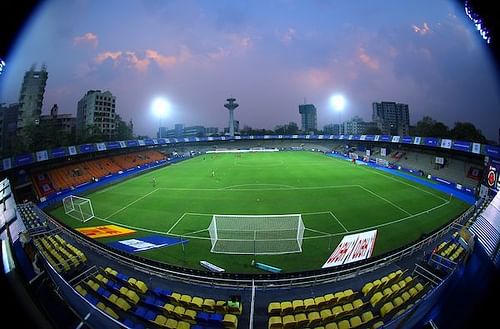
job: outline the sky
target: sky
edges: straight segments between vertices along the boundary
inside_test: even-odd
[[[53,104],[58,103],[60,113],[76,113],[77,103],[89,89],[109,90],[117,97],[117,113],[124,119],[134,121],[134,134],[154,136],[160,124],[171,128],[176,124],[227,127],[228,114],[223,105],[228,97],[235,97],[240,105],[234,114],[241,126],[271,129],[278,125],[293,121],[301,124],[297,106],[305,102],[315,104],[318,110],[318,127],[359,116],[371,121],[372,102],[391,101],[409,104],[411,125],[428,115],[451,126],[457,121],[472,121],[489,139],[497,140],[500,118],[500,99],[498,75],[486,44],[456,1],[415,0],[303,1],[205,1],[53,0],[41,5],[26,24],[7,57],[5,71],[0,77],[0,103],[17,102],[24,72],[34,64],[45,64],[49,73],[42,112],[48,113]],[[167,97],[172,106],[169,116],[160,120],[152,115],[151,102],[157,96]],[[342,93],[347,98],[347,105],[342,114],[335,113],[329,103],[330,95]]]

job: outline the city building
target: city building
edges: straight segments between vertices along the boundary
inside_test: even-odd
[[[372,106],[373,110],[373,114],[372,119],[377,125],[383,134],[404,136],[405,135],[409,135],[409,108],[407,104],[404,104],[392,102],[383,102],[379,103],[373,102]]]
[[[357,116],[355,116],[349,121],[343,122],[342,127],[342,133],[340,134],[351,135],[358,135],[369,134],[371,129],[372,130],[377,128],[377,123],[375,122],[366,122],[361,118]]]
[[[184,130],[183,137],[204,137],[206,133],[205,131],[205,127],[204,126],[196,125],[198,126],[185,127]]]
[[[206,136],[209,136],[218,134],[219,130],[217,127],[207,127],[206,129],[205,127],[205,132]]]
[[[316,107],[312,104],[302,104],[304,105],[299,105],[299,112],[301,115],[301,130],[304,132],[308,132],[317,130],[317,114]]]
[[[17,128],[19,104],[15,103],[10,105],[4,104],[0,104],[0,151],[2,154],[9,153],[12,151],[14,144],[16,140],[16,132]]]
[[[75,133],[76,127],[76,117],[74,117],[70,114],[58,114],[58,108],[57,104],[54,104],[50,111],[50,115],[44,115],[40,116],[40,123],[44,123],[44,126],[55,131],[57,133],[62,133],[71,134]]]
[[[40,117],[42,110],[43,101],[47,78],[49,77],[45,65],[42,66],[41,70],[37,71],[33,65],[29,71],[25,72],[19,98],[19,107],[17,121],[17,132],[19,136],[24,135],[24,128],[30,125],[35,125],[39,123]]]
[[[167,131],[168,131],[167,127],[159,127],[159,131],[157,133],[157,138],[166,138],[167,136]]]
[[[115,135],[116,129],[115,119],[116,117],[116,97],[112,95],[109,91],[102,92],[99,90],[89,90],[78,103],[76,124],[77,136],[80,136],[88,134],[88,129],[99,129],[102,134],[111,138]]]
[[[342,127],[341,125],[337,124],[328,124],[324,126],[323,131],[326,134],[338,135],[343,134],[341,129]]]

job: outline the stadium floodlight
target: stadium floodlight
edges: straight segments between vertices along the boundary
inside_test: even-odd
[[[152,108],[153,114],[159,119],[158,137],[161,138],[163,137],[161,133],[162,133],[162,128],[161,130],[162,121],[161,123],[162,118],[164,118],[169,114],[171,107],[171,106],[168,100],[162,97],[158,97],[153,100],[152,104]]]
[[[346,100],[344,96],[339,94],[337,94],[330,97],[330,103],[333,108],[336,112],[340,112],[343,111],[346,105]]]
[[[152,109],[155,116],[159,118],[163,118],[167,116],[170,110],[170,104],[167,99],[160,97],[158,97],[153,100],[152,105]]]

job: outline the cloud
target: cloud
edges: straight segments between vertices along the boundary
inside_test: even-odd
[[[221,60],[229,56],[230,54],[230,50],[226,48],[219,47],[217,51],[209,53],[208,54],[209,59],[216,61]]]
[[[177,63],[177,58],[174,56],[166,56],[161,54],[155,50],[149,49],[148,49],[145,56],[153,61],[162,68],[168,68],[172,66]]]
[[[294,29],[290,27],[281,37],[280,39],[283,44],[288,45],[295,39],[296,32],[295,29]]]
[[[420,27],[416,25],[412,25],[412,27],[415,33],[420,33],[418,34],[424,35],[430,32],[431,31],[427,23],[425,22],[424,22],[422,27]]]
[[[358,50],[358,57],[361,62],[372,70],[377,71],[379,70],[379,62],[378,60],[374,58],[369,56],[364,49],[360,47]]]
[[[94,61],[101,64],[107,60],[111,60],[115,66],[125,63],[127,65],[142,73],[147,71],[151,62],[154,62],[163,69],[167,69],[179,62],[184,62],[191,58],[191,54],[187,48],[188,47],[183,47],[180,52],[180,55],[177,57],[173,55],[171,56],[164,55],[153,49],[147,49],[142,57],[133,51],[106,51],[98,54]]]
[[[119,64],[118,63],[122,54],[122,52],[120,51],[113,52],[111,51],[107,51],[97,55],[97,56],[95,59],[96,62],[100,64],[107,60],[107,59],[111,59],[115,64]]]
[[[147,70],[150,63],[149,59],[145,58],[143,59],[139,59],[135,53],[129,51],[125,53],[126,57],[126,59],[131,65],[133,67],[138,71],[140,72],[144,72]]]
[[[98,43],[98,36],[90,32],[88,32],[84,34],[85,35],[75,37],[73,40],[73,44],[75,45],[84,44],[89,44],[93,46],[93,47],[97,47]]]

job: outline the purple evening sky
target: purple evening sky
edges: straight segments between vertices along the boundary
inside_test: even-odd
[[[176,123],[223,127],[227,125],[227,111],[223,106],[225,99],[232,95],[240,105],[234,114],[241,124],[259,128],[269,128],[291,121],[300,122],[298,107],[305,99],[318,107],[318,124],[320,128],[339,119],[329,106],[328,99],[333,93],[343,93],[349,102],[341,119],[346,120],[356,115],[371,121],[371,102],[384,100],[409,103],[412,125],[427,114],[452,126],[455,121],[471,121],[489,138],[497,140],[500,117],[500,99],[498,79],[489,50],[462,9],[453,1],[420,0],[362,1],[139,1],[118,0],[96,1],[70,1],[56,0],[45,3],[33,16],[7,59],[7,67],[0,89],[0,102],[17,102],[24,72],[34,63],[47,65],[49,74],[44,101],[44,114],[57,102],[62,113],[75,113],[78,100],[90,89],[110,90],[117,98],[117,111],[126,120],[133,119],[136,134],[154,135],[159,123],[152,115],[150,105],[154,96],[165,95],[173,105],[173,112],[162,123],[170,128]]]

